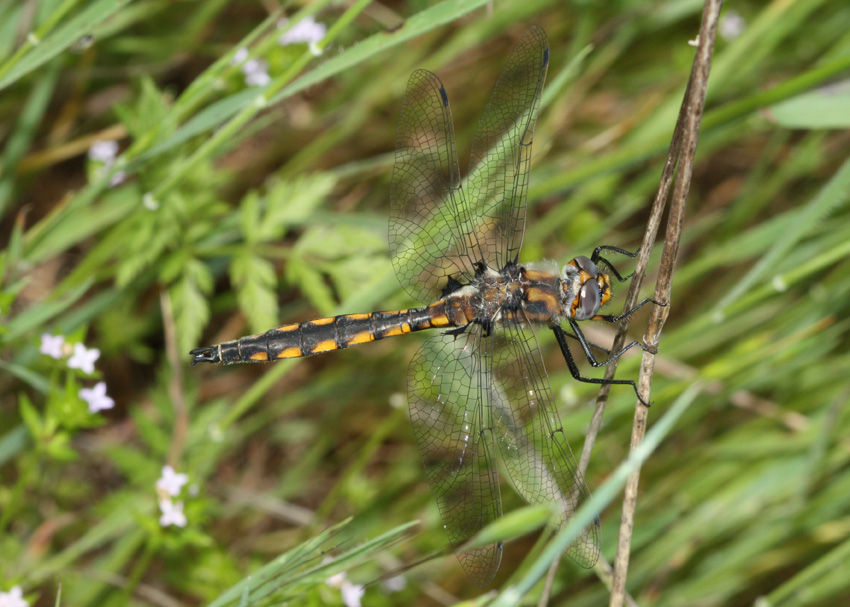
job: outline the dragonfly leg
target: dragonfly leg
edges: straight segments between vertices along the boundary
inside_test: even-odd
[[[591,261],[596,264],[603,264],[608,267],[608,268],[621,283],[630,279],[634,274],[634,272],[624,277],[620,275],[618,271],[608,259],[601,257],[600,253],[607,250],[633,258],[637,256],[640,250],[639,249],[633,253],[617,247],[605,245],[602,245],[595,248],[591,257]]]
[[[611,354],[610,350],[592,342],[586,340],[589,347],[599,350],[607,355]],[[578,340],[578,337],[570,333],[565,332],[565,336],[572,339]]]
[[[567,319],[573,329],[577,338],[588,361],[593,367],[602,367],[619,358],[629,350],[636,346],[645,351],[654,354],[658,353],[656,348],[651,348],[635,340],[625,345],[622,349],[617,352],[610,354],[609,358],[603,361],[598,361],[590,350],[590,344],[587,340],[576,321],[572,319]]]
[[[633,308],[619,315],[595,315],[589,320],[598,320],[615,323],[629,316],[648,303],[652,303],[659,306],[664,307],[668,304],[660,302],[650,298],[646,298],[640,302]]]
[[[646,407],[651,406],[639,394],[635,381],[631,380],[620,380],[600,378],[589,378],[582,376],[567,343],[566,334],[560,326],[554,326],[554,332],[557,340],[572,377],[578,381],[589,383],[605,385],[631,385],[639,401]],[[592,355],[587,347],[587,342],[584,338],[583,334],[579,331],[576,336],[581,344],[586,355],[592,364],[596,362]],[[601,366],[619,357],[622,353],[634,344],[631,344],[622,351],[613,356],[603,363],[594,364],[594,366]]]

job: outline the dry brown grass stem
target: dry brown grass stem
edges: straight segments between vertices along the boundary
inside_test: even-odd
[[[662,328],[669,312],[673,274],[677,258],[688,193],[692,176],[693,164],[703,112],[717,25],[723,0],[706,0],[697,43],[697,49],[688,84],[659,188],[652,210],[628,301],[636,301],[639,287],[646,270],[646,263],[658,229],[664,205],[675,168],[675,180],[654,297],[657,301],[669,303],[666,307],[653,306],[644,340],[651,349],[657,347]],[[619,607],[623,605],[640,470],[638,469],[629,477],[625,490],[609,607]],[[643,352],[638,387],[640,396],[648,402],[655,361],[654,353]],[[634,449],[643,441],[649,409],[638,402],[635,408],[630,449]],[[625,327],[618,334],[618,343],[623,343]]]
[[[647,346],[655,348],[668,313],[673,273],[678,252],[686,200],[691,180],[693,163],[704,104],[717,26],[722,0],[706,0],[698,38],[696,54],[668,153],[636,263],[632,282],[624,303],[624,311],[633,308],[636,304],[671,187],[675,182],[654,300],[668,303],[666,307],[654,306],[644,341]],[[612,582],[611,607],[622,607],[625,600],[629,605],[635,604],[633,599],[624,592],[639,475],[638,470],[629,479],[626,487],[617,554]],[[597,398],[593,414],[579,462],[579,474],[584,477],[601,423],[611,385],[603,385]],[[638,392],[648,403],[655,355],[644,351],[638,383]],[[636,405],[631,442],[632,450],[640,443],[645,433],[648,409],[638,401]],[[547,605],[559,560],[555,560],[550,568],[538,606],[543,607]],[[624,346],[629,323],[628,317],[622,321],[612,346],[612,352],[619,351]],[[611,380],[616,373],[617,360],[606,366],[604,377]],[[597,573],[602,577],[611,567],[603,557],[598,565]]]

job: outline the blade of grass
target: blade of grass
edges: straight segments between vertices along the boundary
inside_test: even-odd
[[[78,40],[125,5],[132,0],[98,0],[76,16],[70,19],[52,34],[47,33],[77,1],[67,0],[54,13],[38,32],[32,34],[36,44],[28,54],[25,46],[0,66],[0,90],[5,89],[16,81],[66,50]]]

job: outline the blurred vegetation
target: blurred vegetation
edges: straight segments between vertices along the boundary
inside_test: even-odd
[[[549,81],[537,129],[523,260],[568,259],[601,243],[633,248],[639,240],[690,67],[701,1],[589,1],[329,3],[24,0],[0,2],[0,244],[0,592],[19,585],[30,604],[63,605],[242,604],[258,601],[298,605],[343,604],[339,588],[324,581],[342,570],[353,584],[368,584],[424,559],[398,586],[367,585],[363,605],[444,605],[479,595],[449,554],[409,426],[403,398],[407,362],[422,340],[416,335],[299,361],[225,369],[188,367],[187,349],[318,316],[410,305],[391,272],[385,234],[395,123],[408,74],[420,66],[438,73],[448,88],[463,159],[479,114],[516,37],[532,22],[544,26],[552,43]],[[652,423],[696,380],[703,388],[643,467],[628,587],[639,605],[837,605],[850,603],[850,419],[848,403],[850,267],[850,85],[850,4],[821,0],[730,1],[721,25],[673,298],[654,380]],[[634,395],[614,389],[586,478],[597,488],[627,457]],[[547,366],[569,440],[578,451],[590,416],[593,386],[573,382],[551,339],[544,338]],[[551,604],[606,605],[607,589],[595,574],[563,562]],[[162,527],[155,484],[166,464],[189,477],[180,494],[187,525]],[[92,375],[40,352],[44,333],[100,351]],[[531,535],[509,542],[495,588],[505,588],[525,572],[542,545]],[[310,17],[329,27],[319,45],[277,43],[282,31]],[[269,84],[250,87],[234,54],[243,47],[268,65]],[[604,555],[615,556],[619,497],[601,515]],[[103,380],[114,408],[91,414],[79,392]],[[120,146],[116,159],[102,163],[88,152],[95,143],[115,140]],[[637,357],[622,362],[618,377],[636,377]],[[523,505],[505,484],[505,512]],[[539,585],[521,600],[533,604]],[[610,334],[588,329],[595,342]]]

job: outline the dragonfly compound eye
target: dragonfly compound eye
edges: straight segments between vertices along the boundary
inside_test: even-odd
[[[598,270],[596,265],[588,258],[584,256],[577,256],[573,261],[580,271],[587,272],[591,277],[595,279],[598,274]]]
[[[601,304],[599,288],[595,281],[589,281],[583,284],[579,292],[575,315],[575,320],[587,320],[596,314]]]

